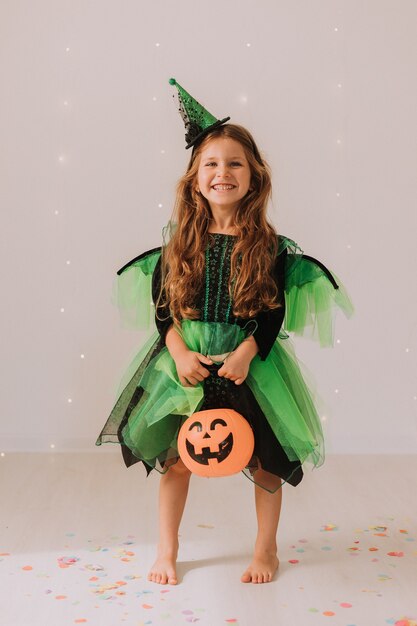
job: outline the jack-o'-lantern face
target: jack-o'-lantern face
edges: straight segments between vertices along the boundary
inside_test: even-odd
[[[182,426],[178,438],[178,448],[181,458],[186,466],[194,473],[203,476],[223,476],[236,473],[245,467],[252,455],[254,444],[254,440],[252,430],[249,424],[242,416],[232,409],[213,409],[198,412],[187,419]]]
[[[210,459],[216,459],[220,463],[226,459],[232,451],[233,445],[233,434],[230,430],[225,420],[220,418],[216,418],[212,420],[204,420],[207,430],[203,429],[203,424],[200,420],[193,421],[188,430],[188,434],[186,438],[186,445],[187,451],[191,458],[198,463],[208,465]]]

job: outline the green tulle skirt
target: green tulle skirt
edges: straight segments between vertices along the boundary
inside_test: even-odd
[[[244,472],[251,480],[270,491],[278,489],[284,480],[297,485],[302,476],[301,466],[307,461],[317,468],[324,462],[324,447],[320,416],[317,407],[319,400],[308,372],[296,358],[290,338],[277,339],[265,362],[257,356],[252,360],[246,381],[240,386],[217,376],[216,364],[211,370],[209,378],[193,387],[185,387],[180,383],[172,356],[155,334],[143,348],[129,368],[129,376],[134,372],[123,391],[96,443],[117,442],[122,444],[127,465],[140,460],[148,467],[164,472],[178,459],[177,440],[179,429],[185,419],[196,411],[209,408],[233,408],[244,415],[254,429],[255,441],[255,453]],[[236,325],[219,323],[184,320],[180,332],[188,349],[208,355],[222,355],[232,352],[245,338],[245,331]]]

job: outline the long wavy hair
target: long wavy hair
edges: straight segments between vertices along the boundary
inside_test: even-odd
[[[209,225],[213,217],[208,201],[196,190],[197,176],[202,151],[211,140],[220,137],[232,138],[242,144],[251,172],[250,190],[240,202],[234,216],[234,230],[237,236],[231,259],[231,269],[228,287],[232,302],[234,317],[249,318],[256,316],[260,311],[278,308],[276,284],[271,274],[277,253],[278,241],[277,233],[266,217],[268,202],[272,194],[270,167],[261,156],[250,132],[240,125],[228,124],[219,127],[209,133],[194,149],[185,174],[177,183],[175,204],[171,220],[168,226],[168,241],[162,248],[162,271],[161,290],[156,307],[169,306],[171,316],[177,325],[181,319],[199,319],[200,313],[195,304],[204,281],[205,261],[205,250],[210,241]]]

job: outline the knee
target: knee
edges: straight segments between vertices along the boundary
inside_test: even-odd
[[[184,465],[183,461],[179,458],[177,462],[170,466],[169,471],[178,476],[180,476],[186,478],[190,478],[191,474],[191,471]]]

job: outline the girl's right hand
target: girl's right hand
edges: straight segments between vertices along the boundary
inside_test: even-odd
[[[210,372],[202,366],[202,363],[209,365],[213,364],[212,360],[202,354],[188,350],[183,351],[174,359],[179,379],[182,385],[187,387],[194,386],[209,376],[210,376]]]

